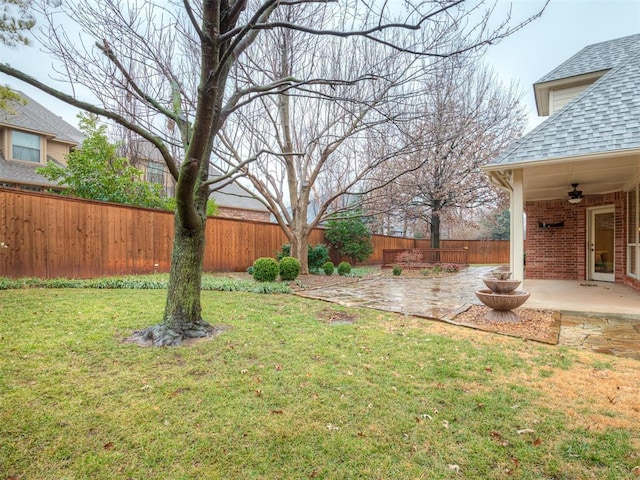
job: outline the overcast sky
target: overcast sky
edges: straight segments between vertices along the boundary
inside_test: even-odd
[[[536,125],[543,119],[538,119],[535,107],[532,84],[537,80],[584,47],[591,44],[625,36],[640,33],[640,0],[552,0],[543,16],[499,44],[489,48],[485,58],[486,63],[494,67],[499,75],[507,84],[512,80],[517,81],[524,93],[524,100],[530,116],[529,128]],[[47,82],[47,70],[51,62],[37,53],[36,47],[22,47],[16,50],[3,48],[0,54],[0,62],[5,62]],[[78,110],[11,78],[0,74],[0,81],[26,93],[73,125],[77,127],[76,115]],[[515,19],[521,19],[537,10],[544,4],[544,0],[514,0],[513,5],[513,15]],[[508,4],[505,0],[499,0],[501,6]]]

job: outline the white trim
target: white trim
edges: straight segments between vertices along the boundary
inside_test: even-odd
[[[587,245],[587,257],[586,261],[587,267],[587,279],[590,280],[611,282],[615,282],[615,259],[616,255],[615,234],[615,205],[605,205],[586,209],[587,219],[586,239]],[[613,232],[614,236],[612,240],[612,252],[607,252],[610,256],[612,264],[612,273],[596,272],[596,253],[594,220],[596,214],[612,213],[614,216]]]
[[[512,278],[520,281],[524,281],[524,190],[523,171],[520,169],[512,171],[511,185],[512,189],[510,197],[510,267],[512,274]]]
[[[579,161],[584,161],[615,157],[623,157],[636,155],[640,155],[640,148],[635,148],[594,153],[592,154],[553,158],[551,159],[527,160],[515,163],[493,164],[489,164],[479,167],[484,171],[490,173],[497,171],[504,171],[517,168],[524,168],[532,166],[538,166],[551,165]]]
[[[625,192],[626,214],[625,222],[626,236],[624,240],[624,246],[626,258],[625,267],[625,275],[630,278],[640,279],[640,207],[640,183],[636,184]],[[629,241],[630,213],[629,195],[632,191],[635,192],[634,198],[635,202],[634,209],[635,210],[634,241]],[[631,262],[632,258],[630,254],[630,250],[635,250],[635,257],[634,274],[630,273]]]

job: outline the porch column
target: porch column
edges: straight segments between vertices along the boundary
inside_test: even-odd
[[[523,179],[523,169],[512,170],[511,185],[512,189],[510,197],[510,269],[512,273],[512,278],[523,281],[524,279],[524,224],[523,220],[524,208]]]

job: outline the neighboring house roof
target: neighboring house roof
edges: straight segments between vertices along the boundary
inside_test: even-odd
[[[586,47],[537,81],[536,84],[546,82],[562,79],[566,78],[610,69],[625,61],[629,55],[633,55],[637,50],[640,39],[640,34],[635,34],[630,36],[598,43]]]
[[[74,145],[80,144],[83,139],[82,133],[59,117],[22,92],[17,92],[27,103],[12,102],[11,106],[12,112],[0,111],[0,126],[30,131],[44,136],[56,141]],[[0,151],[0,181],[6,183],[15,183],[45,187],[52,187],[57,186],[56,182],[51,181],[35,172],[41,164],[31,164],[27,162],[21,162],[7,161]],[[59,159],[55,159],[49,156],[48,159],[60,164]]]
[[[235,182],[233,182],[212,193],[211,198],[215,199],[217,205],[221,207],[267,212],[269,210],[260,202],[252,197]],[[135,144],[130,147],[129,151],[136,153],[139,158],[160,164],[165,165],[164,159],[155,146],[148,141],[142,138],[135,139]],[[223,175],[222,171],[211,165],[209,175],[212,179]]]
[[[48,136],[58,141],[73,144],[81,144],[83,137],[81,132],[66,122],[59,116],[44,107],[24,93],[16,91],[26,102],[24,105],[18,102],[12,103],[11,107],[14,112],[11,113],[0,111],[0,125],[5,125],[35,132]]]
[[[36,168],[43,166],[40,164],[31,164],[27,162],[21,162],[7,161],[0,151],[0,183],[20,184],[31,185],[41,187],[58,187],[57,182],[49,180],[36,172]],[[49,160],[56,161],[50,157]]]
[[[549,77],[556,72],[576,72],[587,63],[582,52],[591,51],[598,55],[591,64],[593,68],[599,68],[606,64],[603,54],[603,45],[608,45],[608,50],[613,57],[609,59],[615,66],[580,94],[566,104],[563,108],[511,146],[507,151],[487,165],[489,170],[495,170],[495,167],[545,160],[615,152],[615,151],[640,149],[640,45],[640,34],[591,46],[592,50],[585,49],[542,79]],[[579,56],[575,63],[571,60]],[[627,53],[621,54],[622,49]]]
[[[235,182],[225,185],[225,186],[219,190],[213,192],[211,196],[215,201],[218,206],[230,208],[268,212],[268,209],[259,201],[253,197],[243,189]],[[211,166],[209,174],[211,178],[222,175],[222,172],[215,167]]]

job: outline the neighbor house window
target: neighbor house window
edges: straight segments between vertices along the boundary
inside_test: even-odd
[[[638,185],[632,190],[627,193],[627,203],[628,207],[627,224],[627,275],[636,278],[640,278],[639,272],[640,270],[640,193],[640,185]]]
[[[156,183],[164,186],[164,169],[162,165],[155,163],[149,163],[146,171],[147,177],[147,182],[152,183]]]
[[[38,163],[40,163],[41,154],[40,151],[41,146],[40,137],[34,134],[17,131],[12,131],[12,159]]]

